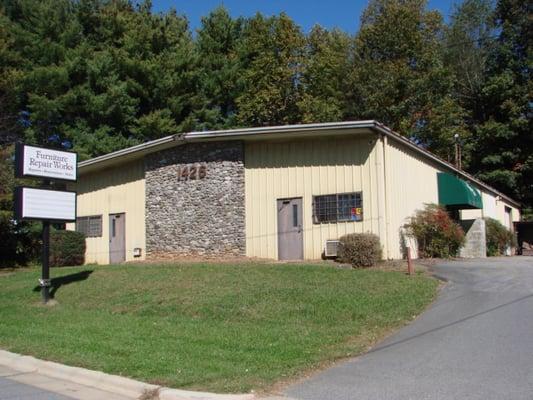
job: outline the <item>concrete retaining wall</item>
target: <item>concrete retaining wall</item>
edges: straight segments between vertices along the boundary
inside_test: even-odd
[[[466,235],[466,239],[465,244],[460,251],[460,256],[466,258],[483,258],[487,256],[486,247],[486,227],[485,220],[479,218],[472,220],[462,220],[460,223],[464,230]]]

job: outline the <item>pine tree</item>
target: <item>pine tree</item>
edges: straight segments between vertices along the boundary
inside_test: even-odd
[[[500,0],[497,4],[495,15],[496,28],[499,32],[499,37],[490,50],[486,71],[486,82],[481,91],[481,100],[484,108],[476,127],[475,155],[472,167],[480,178],[506,193],[516,197],[530,207],[533,202],[533,129],[532,116],[533,85],[531,78],[532,57],[531,53],[532,39],[531,25],[529,20],[530,10],[527,2],[516,0]]]
[[[17,52],[13,51],[12,47],[15,40],[13,33],[9,28],[11,23],[7,17],[0,12],[0,147],[7,144],[12,143],[20,137],[22,128],[19,122],[20,116],[16,94],[16,86],[21,76],[21,72],[18,66],[23,62]]]
[[[236,100],[242,92],[238,47],[242,32],[243,19],[232,19],[225,8],[219,7],[202,19],[202,24],[198,31],[197,39],[195,44],[198,52],[198,68],[200,91],[204,105],[201,110],[197,111],[201,127],[207,129],[217,129],[233,127],[236,123],[235,118],[237,109]]]
[[[82,159],[106,153],[148,140],[193,129],[197,123],[193,114],[200,104],[198,93],[198,76],[195,70],[196,60],[192,39],[186,19],[172,11],[162,15],[151,13],[151,1],[145,1],[135,7],[127,0],[106,1],[100,0],[82,0],[75,2],[67,0],[3,0],[3,8],[10,23],[10,31],[15,39],[8,48],[25,61],[20,67],[23,72],[16,85],[17,109],[27,115],[27,125],[23,133],[27,142],[53,146],[72,145]]]

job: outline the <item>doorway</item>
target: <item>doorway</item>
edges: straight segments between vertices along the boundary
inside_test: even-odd
[[[118,213],[116,214],[109,214],[109,261],[111,264],[125,262],[125,213]]]
[[[303,254],[302,203],[302,198],[277,199],[278,223],[278,256],[279,260],[299,260],[303,259]]]

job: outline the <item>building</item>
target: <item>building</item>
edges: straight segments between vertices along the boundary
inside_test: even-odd
[[[389,259],[402,258],[405,245],[415,246],[401,233],[405,220],[426,203],[441,203],[457,211],[463,220],[490,217],[497,219],[510,228],[521,217],[517,202],[374,121],[357,121],[186,133],[163,138],[98,157],[79,163],[77,214],[76,228],[87,235],[86,262],[104,263],[183,256],[243,256],[273,259],[321,259],[327,241],[352,232],[372,232],[380,237],[384,256]]]

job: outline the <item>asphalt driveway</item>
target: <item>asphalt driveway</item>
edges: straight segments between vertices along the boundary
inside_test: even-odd
[[[338,400],[348,399],[361,400],[453,399],[508,400],[533,400],[533,257],[513,257],[443,263],[433,268],[435,273],[449,281],[434,304],[413,323],[400,331],[363,356],[342,363],[288,388],[285,394],[295,399]]]

